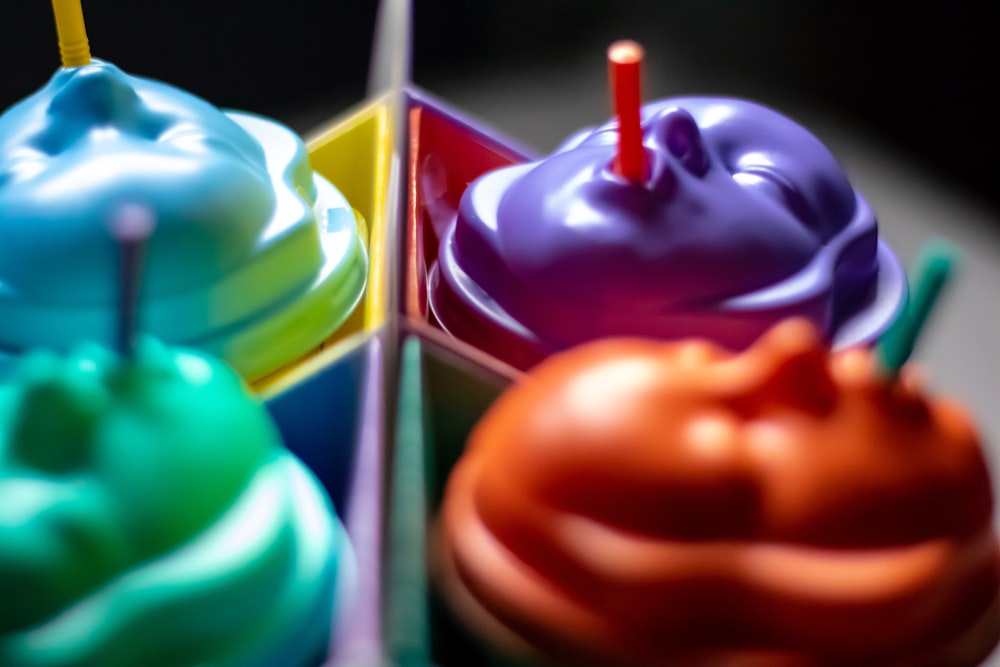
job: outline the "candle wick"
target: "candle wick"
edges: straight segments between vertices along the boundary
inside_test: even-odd
[[[150,207],[140,204],[129,203],[120,206],[113,215],[110,226],[112,235],[118,245],[118,268],[119,304],[116,337],[116,347],[119,354],[131,361],[135,358],[136,335],[138,328],[138,309],[141,278],[145,253],[148,240],[155,226],[155,216]]]

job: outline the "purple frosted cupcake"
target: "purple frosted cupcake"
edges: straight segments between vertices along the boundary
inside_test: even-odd
[[[773,324],[790,316],[805,316],[836,347],[873,341],[889,326],[906,302],[905,275],[889,247],[878,238],[877,222],[866,200],[852,187],[833,155],[806,129],[775,111],[750,102],[718,98],[672,98],[642,107],[642,138],[646,173],[639,183],[624,179],[613,168],[618,137],[616,120],[576,135],[545,160],[494,171],[475,181],[463,195],[457,219],[441,240],[438,260],[430,275],[430,300],[435,316],[446,330],[515,365],[526,368],[553,351],[601,337],[627,335],[672,339],[702,336],[734,350],[744,349]]]

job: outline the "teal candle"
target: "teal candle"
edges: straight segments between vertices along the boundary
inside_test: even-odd
[[[876,351],[878,360],[888,374],[896,375],[912,354],[924,326],[940,295],[958,262],[959,254],[958,248],[949,242],[939,239],[927,243],[921,250],[910,272],[910,301],[897,320],[879,340]]]

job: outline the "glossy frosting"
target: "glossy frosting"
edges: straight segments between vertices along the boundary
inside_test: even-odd
[[[239,378],[225,366],[199,354],[172,351],[147,340],[134,364],[124,363],[101,347],[82,347],[66,360],[41,352],[25,357],[12,380],[0,386],[0,664],[24,667],[129,667],[148,664],[275,667],[305,667],[321,656],[329,634],[335,585],[353,565],[345,534],[317,480],[283,446],[264,409],[250,397]]]
[[[978,439],[967,416],[953,403],[926,397],[914,376],[893,383],[875,371],[871,353],[857,348],[829,358],[812,326],[795,319],[773,329],[743,354],[732,354],[706,342],[665,343],[626,338],[592,343],[553,357],[504,394],[479,423],[448,483],[441,516],[445,589],[463,619],[472,619],[512,650],[544,655],[572,665],[844,665],[977,665],[1000,637],[997,607],[1000,568],[989,478]]]
[[[80,339],[110,341],[116,305],[115,246],[104,226],[122,202],[141,202],[155,209],[157,228],[149,247],[142,312],[143,329],[167,341],[198,347],[224,358],[247,378],[258,378],[319,344],[345,320],[363,295],[368,262],[353,209],[334,186],[312,172],[303,142],[288,129],[264,118],[233,112],[223,113],[203,100],[165,84],[127,75],[111,64],[96,61],[87,66],[59,70],[45,87],[0,116],[0,299],[0,352],[15,353],[34,345],[66,349]]]
[[[494,171],[473,182],[462,198],[456,222],[445,234],[431,279],[432,307],[444,327],[462,337],[481,338],[483,330],[520,339],[509,344],[533,346],[540,354],[603,336],[638,335],[669,339],[703,336],[736,350],[747,346],[772,324],[793,314],[808,317],[827,339],[839,346],[874,339],[893,319],[905,297],[905,280],[896,259],[878,238],[876,221],[865,199],[854,190],[829,150],[803,127],[770,109],[742,100],[677,97],[646,105],[641,112],[647,171],[644,183],[627,182],[612,171],[618,132],[615,122],[578,134],[545,160]]]

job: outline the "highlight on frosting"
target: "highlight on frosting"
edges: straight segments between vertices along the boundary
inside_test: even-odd
[[[0,353],[16,354],[32,345],[66,349],[78,339],[110,341],[117,288],[113,246],[106,229],[107,220],[122,203],[136,202],[154,209],[159,227],[150,242],[141,313],[142,329],[169,342],[197,347],[222,357],[250,380],[264,375],[320,344],[347,318],[362,297],[367,273],[367,256],[354,211],[336,188],[312,170],[302,141],[284,126],[254,115],[221,111],[199,98],[162,83],[126,74],[112,64],[95,60],[86,66],[59,70],[47,85],[0,116],[0,262]]]
[[[800,319],[778,325],[742,354],[733,354],[705,341],[669,343],[639,339],[602,340],[553,356],[504,394],[478,424],[448,482],[441,512],[442,585],[459,618],[473,623],[509,651],[547,657],[541,664],[650,666],[667,664],[840,665],[971,665],[980,663],[1000,638],[1000,555],[992,522],[992,492],[983,453],[970,420],[954,403],[926,396],[917,378],[905,372],[899,381],[885,377],[868,350],[857,348],[830,357],[812,325]]]
[[[318,481],[283,446],[264,409],[248,395],[239,378],[225,366],[199,354],[171,351],[147,339],[138,347],[136,362],[123,362],[103,348],[84,345],[66,360],[45,352],[24,357],[14,377],[0,386],[0,664],[29,667],[133,667],[142,664],[309,667],[321,660],[330,629],[336,587],[349,580],[353,562],[346,535]]]
[[[636,184],[615,174],[613,166],[618,135],[616,121],[576,135],[545,160],[490,172],[472,184],[463,196],[456,222],[445,233],[431,278],[431,305],[442,326],[463,338],[484,329],[512,335],[545,352],[610,335],[639,335],[670,339],[704,336],[732,349],[743,349],[776,321],[795,315],[807,317],[837,347],[875,339],[891,322],[905,300],[905,276],[889,249],[878,237],[876,219],[864,198],[853,188],[831,153],[809,131],[777,112],[750,102],[719,98],[673,98],[642,107],[642,136],[646,168],[645,178]]]

